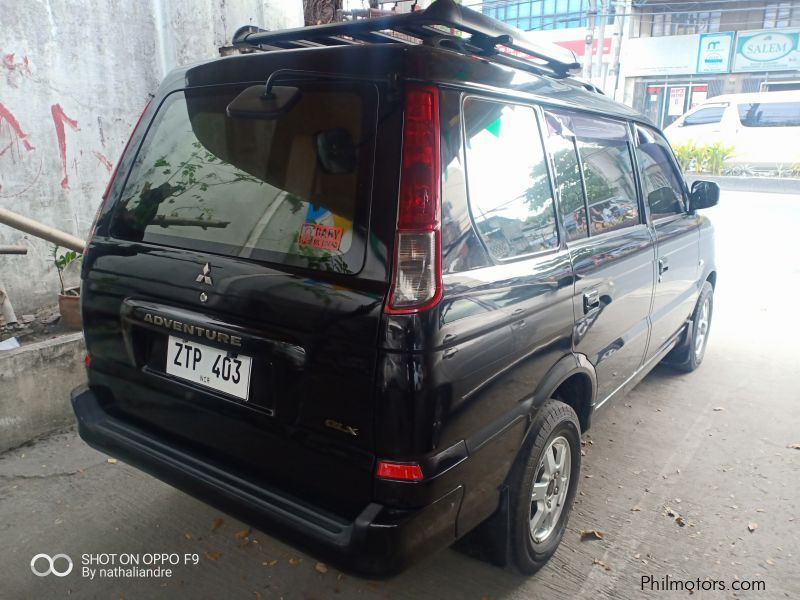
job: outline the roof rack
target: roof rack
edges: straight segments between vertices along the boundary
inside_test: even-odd
[[[568,77],[570,72],[580,68],[573,52],[554,44],[542,44],[530,40],[524,32],[475,11],[458,5],[452,0],[436,0],[425,10],[389,16],[275,31],[256,30],[251,27],[240,28],[234,36],[233,45],[238,48],[253,48],[268,50],[345,45],[401,43],[412,45],[421,44],[450,49],[465,54],[480,56],[502,64],[531,72],[562,78]]]

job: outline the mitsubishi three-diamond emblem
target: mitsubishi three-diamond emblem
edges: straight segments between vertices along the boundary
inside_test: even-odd
[[[201,283],[211,286],[214,284],[210,275],[210,266],[208,262],[203,266],[201,274],[197,275],[196,282]]]

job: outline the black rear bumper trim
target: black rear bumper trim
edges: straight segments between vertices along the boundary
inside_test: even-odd
[[[432,504],[415,510],[394,510],[375,503],[369,503],[352,522],[294,498],[230,473],[166,443],[128,423],[109,415],[102,407],[95,393],[85,385],[72,392],[72,405],[77,417],[81,437],[92,447],[114,456],[194,496],[270,533],[287,540],[346,569],[365,574],[381,576],[398,572],[428,553],[447,546],[455,540],[455,523],[464,489],[460,485]]]

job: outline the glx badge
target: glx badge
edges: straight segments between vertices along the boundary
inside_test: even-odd
[[[358,428],[346,425],[331,419],[327,419],[324,423],[326,427],[332,428],[337,430],[343,433],[348,434],[354,436],[358,436]]]

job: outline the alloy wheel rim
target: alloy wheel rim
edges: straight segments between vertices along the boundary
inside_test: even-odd
[[[699,312],[696,325],[697,331],[695,339],[695,356],[698,360],[702,356],[704,349],[709,327],[709,313],[710,305],[709,300],[707,297],[703,303]]]
[[[550,441],[537,468],[533,483],[531,495],[531,504],[529,516],[531,538],[535,544],[541,544],[548,540],[556,529],[563,511],[566,500],[570,482],[571,468],[571,449],[568,441],[564,436],[559,436]]]

